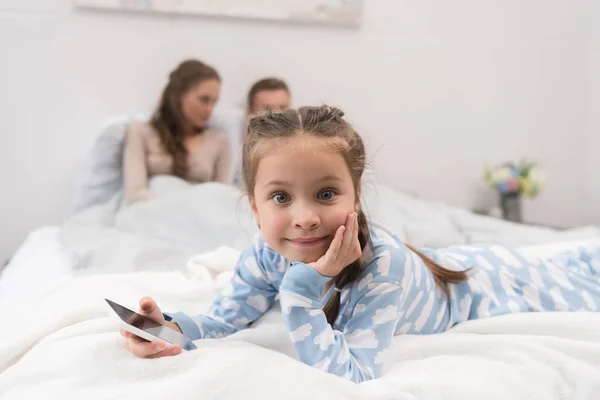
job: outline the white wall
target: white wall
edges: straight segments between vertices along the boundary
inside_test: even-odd
[[[582,222],[586,211],[580,207],[584,191],[582,147],[588,96],[587,85],[589,61],[585,22],[587,0],[536,0],[524,1],[440,0],[366,0],[365,24],[360,31],[236,20],[109,13],[74,10],[71,0],[5,0],[0,3],[0,150],[0,180],[2,187],[0,258],[10,254],[30,230],[43,224],[58,224],[66,217],[78,163],[105,117],[152,108],[169,70],[184,57],[198,57],[215,65],[225,79],[221,106],[239,105],[251,81],[266,74],[282,74],[291,84],[297,104],[329,102],[343,107],[367,140],[381,180],[424,196],[470,207],[481,201],[481,166],[527,156],[541,161],[549,174],[549,184],[543,196],[525,207],[528,220],[571,226]]]
[[[588,102],[586,123],[585,130],[585,148],[584,152],[586,161],[585,170],[584,194],[585,221],[590,224],[600,225],[600,111],[600,23],[600,3],[596,0],[588,0],[589,7],[588,11],[589,43],[589,69]]]

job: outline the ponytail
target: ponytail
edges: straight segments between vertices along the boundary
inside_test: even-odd
[[[410,250],[418,255],[432,274],[437,286],[441,288],[446,294],[449,294],[448,284],[457,284],[468,279],[468,270],[464,271],[455,271],[447,269],[443,267],[432,259],[424,254],[413,246],[409,244],[405,243],[405,246]]]

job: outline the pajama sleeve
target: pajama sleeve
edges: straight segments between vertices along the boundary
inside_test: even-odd
[[[191,317],[183,313],[166,314],[169,319],[178,324],[183,334],[192,340],[221,337],[229,335],[237,331],[247,328],[250,323],[258,319],[271,307],[278,292],[271,284],[274,274],[278,273],[284,260],[272,250],[266,248],[261,238],[257,238],[254,245],[247,250],[241,255],[231,280],[221,294],[213,303],[208,313]]]
[[[370,280],[358,283],[358,298],[349,320],[341,331],[333,329],[328,323],[322,310],[323,302],[321,298],[327,283],[331,278],[322,276],[306,264],[294,263],[285,275],[280,288],[280,297],[284,319],[299,360],[307,364],[357,383],[375,378],[379,375],[386,351],[394,335],[398,313],[398,304],[401,293],[400,282],[386,276],[378,275]],[[390,257],[392,263],[404,263],[405,253],[399,250],[385,254]]]

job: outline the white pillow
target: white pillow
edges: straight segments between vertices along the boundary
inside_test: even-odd
[[[461,232],[441,209],[438,203],[421,199],[387,185],[364,184],[363,188],[362,199],[366,213],[371,219],[380,223],[409,244],[419,247],[437,248],[463,244],[467,243],[465,235]]]
[[[127,128],[131,120],[130,118],[119,118],[106,123],[100,134],[94,141],[85,161],[77,188],[72,212],[76,213],[92,206],[105,203],[122,188],[122,162],[123,144]]]

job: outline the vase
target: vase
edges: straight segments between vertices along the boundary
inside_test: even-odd
[[[500,204],[502,211],[503,219],[514,222],[520,223],[522,222],[521,197],[520,193],[508,193],[504,194],[500,194]]]

